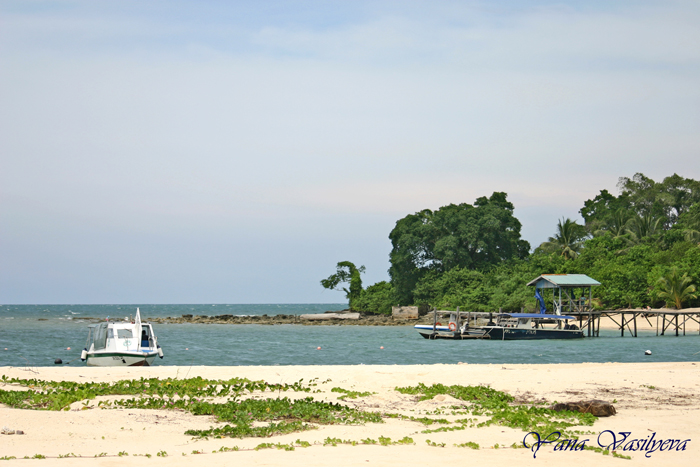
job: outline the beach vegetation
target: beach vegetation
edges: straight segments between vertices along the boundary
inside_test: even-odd
[[[331,392],[342,393],[343,395],[338,397],[339,400],[344,400],[348,398],[354,399],[358,397],[366,397],[377,393],[372,392],[364,391],[366,392],[358,391],[354,391],[345,389],[338,387],[331,388]]]
[[[464,425],[460,425],[462,426],[441,427],[434,429],[427,429],[420,432],[424,434],[439,432],[447,432],[464,430],[468,427]]]
[[[443,449],[446,445],[446,443],[438,443],[434,442],[429,439],[426,439],[426,444],[433,447],[443,447]]]
[[[479,444],[474,442],[469,441],[469,442],[462,443],[458,444],[454,444],[455,447],[465,447],[470,448],[475,450],[479,450],[480,448]]]
[[[559,412],[543,407],[541,403],[529,404],[516,404],[513,396],[486,386],[468,386],[435,384],[430,386],[420,383],[416,386],[410,387],[396,387],[397,391],[403,394],[412,394],[418,396],[418,400],[428,400],[440,394],[445,394],[470,403],[469,411],[474,415],[486,418],[475,426],[479,427],[494,425],[504,426],[528,432],[534,431],[567,433],[568,428],[576,426],[591,426],[597,418],[591,414],[566,411]]]
[[[275,435],[314,429],[316,424],[344,424],[383,423],[380,413],[360,411],[341,404],[316,401],[311,397],[293,400],[279,395],[280,391],[310,392],[310,388],[300,381],[292,384],[271,384],[266,382],[237,378],[229,380],[206,380],[200,377],[182,380],[157,378],[119,381],[111,383],[79,383],[68,381],[45,381],[34,379],[5,378],[6,383],[33,388],[26,391],[10,391],[0,390],[0,403],[17,408],[43,410],[63,410],[73,403],[101,396],[115,395],[132,396],[114,400],[112,406],[134,409],[181,409],[196,415],[209,415],[226,425],[206,430],[187,430],[185,434],[201,438],[218,437],[267,437]],[[278,392],[277,398],[243,398],[253,393],[259,394],[266,392]],[[215,402],[211,399],[226,397],[226,402]],[[342,391],[347,395],[352,395],[352,391]]]

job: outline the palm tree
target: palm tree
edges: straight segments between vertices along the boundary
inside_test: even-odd
[[[613,213],[612,217],[608,219],[603,227],[593,233],[594,236],[598,236],[602,235],[606,232],[610,232],[614,239],[622,237],[628,233],[628,226],[632,217],[628,209],[621,208]]]
[[[666,304],[675,306],[676,309],[681,309],[683,302],[697,297],[695,285],[692,284],[692,279],[685,274],[679,277],[679,273],[677,267],[673,267],[666,275],[658,280],[656,286],[657,287],[656,296],[666,300]]]
[[[616,252],[618,255],[625,254],[633,247],[642,243],[646,239],[650,239],[659,229],[661,218],[657,218],[648,213],[644,215],[638,215],[628,220],[626,231],[629,236],[624,238],[628,246]],[[657,241],[661,239],[658,236]]]
[[[639,243],[644,238],[653,236],[656,232],[658,230],[661,219],[653,217],[650,213],[644,215],[635,217],[629,221],[629,227],[627,230],[631,235],[633,243]]]
[[[557,228],[557,232],[553,237],[549,237],[548,241],[541,244],[539,248],[543,251],[548,253],[560,251],[562,256],[566,259],[572,259],[576,257],[583,246],[583,242],[587,236],[585,228],[568,218],[562,218],[558,223]]]

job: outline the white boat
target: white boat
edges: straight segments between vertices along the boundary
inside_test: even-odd
[[[88,335],[87,343],[81,354],[81,359],[87,362],[87,366],[151,366],[156,357],[163,358],[163,352],[157,342],[157,338],[154,333],[152,327],[149,323],[141,321],[140,312],[138,308],[134,320],[128,318],[123,321],[109,321],[109,317],[104,323],[90,325]]]
[[[471,313],[456,311],[439,311],[435,309],[433,312],[434,317],[432,325],[419,324],[413,327],[420,335],[426,339],[450,339],[461,340],[468,339],[483,338],[484,332],[483,328],[479,326],[475,326],[475,316]],[[438,319],[442,319],[449,324],[444,325],[439,322]]]

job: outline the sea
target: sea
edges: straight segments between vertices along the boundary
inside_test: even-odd
[[[154,331],[164,352],[164,359],[156,359],[155,365],[201,366],[276,365],[401,365],[446,363],[495,364],[608,362],[679,362],[700,360],[700,336],[697,325],[689,327],[685,336],[656,336],[655,331],[641,331],[638,337],[620,337],[620,332],[602,330],[599,337],[568,340],[505,341],[474,340],[456,341],[423,339],[411,326],[295,325],[261,325],[189,324],[153,324]],[[85,366],[79,357],[87,339],[87,326],[97,320],[120,320],[134,316],[138,306],[143,320],[159,317],[178,317],[184,314],[201,315],[296,315],[346,309],[348,304],[290,304],[104,305],[0,305],[0,366],[27,367],[55,366],[58,358],[63,366]]]

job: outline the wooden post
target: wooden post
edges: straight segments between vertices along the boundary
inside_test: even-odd
[[[588,314],[587,325],[587,336],[590,337],[591,337],[592,328],[591,317],[590,313]],[[582,320],[582,315],[580,315],[580,320]]]
[[[624,313],[625,312],[621,313],[621,337],[624,337],[625,316],[625,314]]]
[[[662,323],[661,334],[662,336],[665,335],[666,321],[666,315],[664,312],[662,315]],[[657,318],[658,320],[658,317]]]
[[[456,309],[456,315],[457,313],[456,322],[456,327],[455,332],[458,332],[460,328],[460,309],[459,305]]]
[[[679,336],[678,316],[678,315],[676,312],[675,319],[675,333],[676,337]]]
[[[632,316],[634,316],[634,337],[637,337],[637,323],[636,321],[637,315],[636,313]]]

